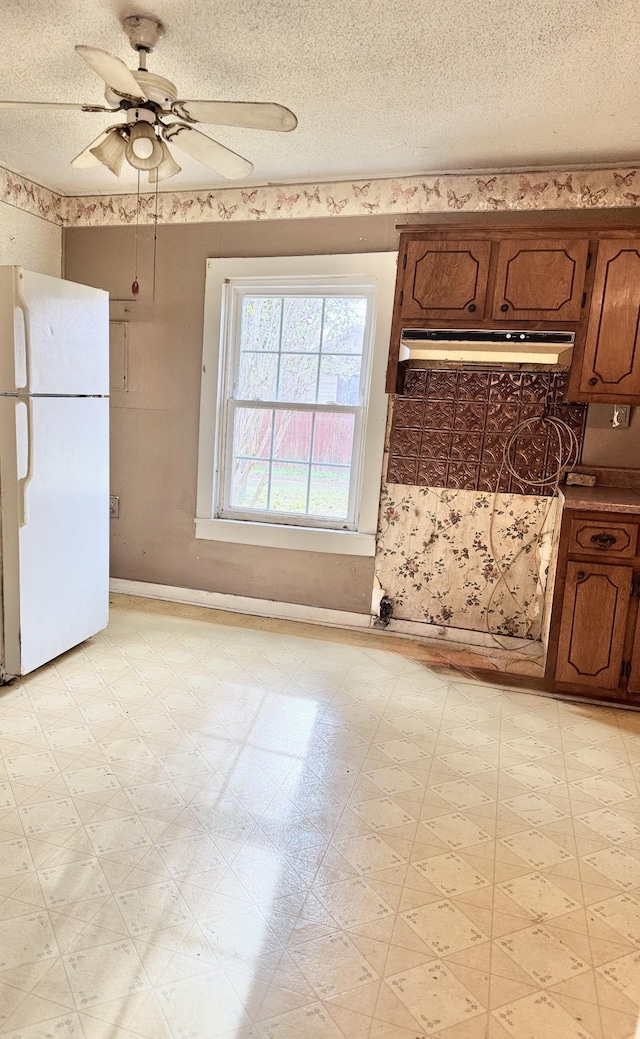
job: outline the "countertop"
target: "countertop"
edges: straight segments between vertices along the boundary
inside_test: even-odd
[[[640,515],[640,493],[627,488],[608,486],[583,487],[577,486],[562,486],[561,491],[564,501],[564,508],[576,510]]]

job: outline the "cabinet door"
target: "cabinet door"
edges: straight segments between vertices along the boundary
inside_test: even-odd
[[[472,324],[484,316],[491,242],[479,240],[459,241],[437,240],[429,241],[409,241],[407,252],[401,311],[403,318],[428,320],[433,319],[450,319]]]
[[[580,320],[586,267],[589,244],[587,240],[565,239],[508,239],[499,243],[492,317],[497,320],[520,320],[574,322]]]
[[[567,567],[555,677],[557,681],[604,689],[616,689],[619,683],[632,577],[632,567],[590,563],[569,562]]]
[[[632,401],[640,396],[640,239],[622,240],[602,240],[599,244],[580,384],[580,399],[588,399],[590,394],[596,397],[606,393],[622,401]]]
[[[640,695],[640,609],[638,609],[635,623],[635,628],[630,656],[630,666],[628,686],[628,691],[632,699],[636,700]],[[640,584],[640,575],[636,574],[635,579],[636,595]]]

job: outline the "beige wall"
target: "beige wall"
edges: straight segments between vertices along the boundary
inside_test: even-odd
[[[153,239],[151,228],[141,228],[139,246],[140,303],[115,305],[119,315],[130,309],[128,391],[112,395],[112,491],[120,497],[120,519],[112,523],[112,573],[116,577],[364,612],[369,611],[373,574],[373,559],[239,546],[194,539],[198,420],[205,265],[207,257],[234,256],[297,255],[318,253],[395,250],[398,240],[393,216],[161,226],[157,246],[157,303],[151,301]],[[131,227],[73,228],[64,232],[65,277],[107,289],[115,299],[129,296],[134,273],[135,229]],[[602,414],[591,407],[583,460],[591,464],[640,465],[640,415],[635,414],[628,432],[602,428]],[[530,212],[528,221],[539,225],[598,224],[625,226],[640,222],[640,211]],[[522,221],[521,212],[487,215],[486,222],[512,224]],[[450,214],[440,213],[416,218],[425,224],[451,223]],[[460,225],[479,223],[479,214],[463,214],[456,218]],[[400,220],[409,224],[415,219],[408,215]]]
[[[8,265],[19,264],[32,271],[59,277],[61,273],[62,249],[62,231],[60,227],[39,217],[0,201],[0,265]]]
[[[589,405],[587,423],[582,456],[582,464],[598,466],[616,466],[634,468],[640,468],[640,407],[631,408],[629,427],[613,429],[610,421],[613,409],[613,405]]]
[[[112,395],[112,493],[120,496],[120,519],[112,521],[112,575],[121,578],[293,602],[365,613],[370,609],[374,559],[241,546],[194,539],[194,528],[205,265],[207,257],[289,255],[390,251],[398,248],[394,217],[345,218],[169,226],[158,229],[156,303],[151,302],[152,231],[141,228],[139,246],[140,303],[131,304],[132,319],[129,328],[128,392]],[[69,229],[65,233],[65,277],[109,290],[115,298],[129,296],[134,268],[135,230],[130,227]]]

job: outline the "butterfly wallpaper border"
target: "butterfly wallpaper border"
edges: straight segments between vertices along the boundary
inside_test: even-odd
[[[632,208],[640,205],[640,167],[617,169],[464,175],[419,176],[322,183],[239,187],[160,193],[158,197],[158,223],[179,224],[297,218],[402,214],[543,210],[547,209]],[[139,211],[136,194],[64,196],[0,167],[0,200],[58,225],[77,227],[127,225],[137,220],[147,224],[154,221],[155,194],[142,192]]]

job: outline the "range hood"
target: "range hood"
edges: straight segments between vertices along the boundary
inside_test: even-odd
[[[544,331],[501,330],[415,329],[403,328],[401,334],[399,361],[436,363],[451,362],[486,366],[532,364],[556,365],[565,368],[570,365],[575,336],[574,332]]]

